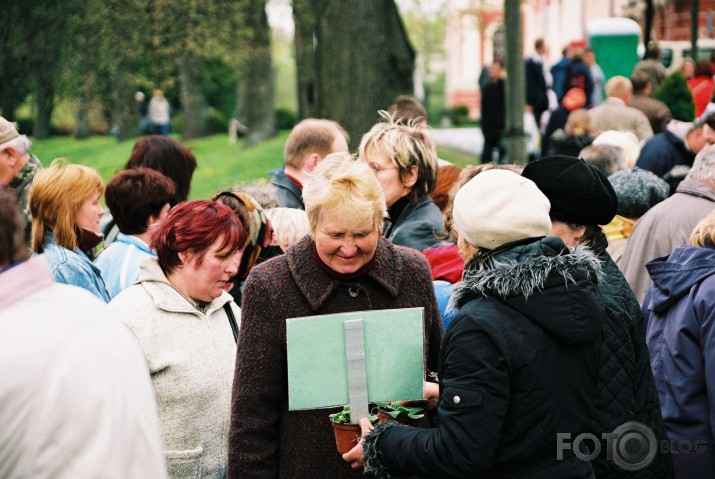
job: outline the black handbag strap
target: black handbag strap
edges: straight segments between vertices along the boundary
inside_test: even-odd
[[[237,344],[238,328],[235,316],[232,310],[231,305],[231,301],[225,303],[223,307],[225,311],[229,321],[233,334],[234,339]]]

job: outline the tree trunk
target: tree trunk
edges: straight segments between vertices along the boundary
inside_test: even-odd
[[[126,76],[122,72],[118,72],[118,79],[117,77],[115,106],[116,122],[118,129],[117,139],[121,141],[136,137],[139,133],[139,129],[138,125],[139,119],[135,106],[133,95],[133,91]]]
[[[315,62],[317,67],[317,101],[316,116],[333,119],[339,122],[349,132],[352,148],[357,146],[363,134],[367,132],[378,119],[377,111],[388,107],[397,95],[404,93],[413,94],[413,74],[415,55],[404,30],[394,0],[364,0],[357,2],[344,2],[340,0],[328,0],[322,14],[317,17]]]
[[[317,81],[317,72],[314,40],[316,32],[316,18],[322,15],[322,2],[307,0],[293,0],[293,13],[295,29],[294,36],[295,53],[299,118],[303,119],[315,116],[317,97],[316,87]]]
[[[40,74],[36,79],[35,92],[36,108],[36,112],[33,130],[33,136],[37,139],[44,139],[50,137],[50,122],[54,104],[54,87],[51,79],[45,78]]]
[[[199,59],[182,57],[178,62],[178,68],[184,119],[184,128],[183,137],[186,139],[198,138],[207,135],[208,111],[207,103],[203,91],[201,79],[201,63]]]
[[[0,108],[2,111],[2,116],[6,119],[11,122],[15,119],[16,102],[14,96],[14,92],[7,88],[3,88],[2,95],[0,99]]]
[[[240,62],[237,92],[237,102],[236,115],[239,120],[248,127],[248,132],[244,146],[249,147],[275,136],[275,125],[273,83],[273,74],[271,52],[270,30],[265,11],[265,1],[249,1],[244,4],[243,22],[250,31],[247,44],[243,46],[244,55]]]
[[[509,73],[506,84],[506,129],[505,134],[507,142],[507,154],[510,162],[524,166],[527,162],[526,142],[524,130],[523,119],[525,108],[525,93],[524,89],[525,77],[522,47],[521,12],[519,0],[505,0],[506,52],[506,68]]]

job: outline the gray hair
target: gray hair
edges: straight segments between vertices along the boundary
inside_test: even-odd
[[[687,178],[694,178],[703,181],[715,183],[715,146],[708,146],[698,153],[695,159],[692,167],[688,173]]]
[[[606,144],[597,144],[588,146],[581,150],[579,157],[583,159],[586,163],[598,169],[607,177],[617,172],[625,169],[626,163],[622,148],[617,146]]]
[[[20,135],[0,145],[0,151],[10,148],[14,149],[21,155],[28,153],[32,144],[31,140],[25,135]]]

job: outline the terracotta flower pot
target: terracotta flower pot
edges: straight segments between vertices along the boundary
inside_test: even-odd
[[[358,441],[361,436],[362,432],[360,425],[356,424],[340,424],[332,422],[337,448],[340,454],[343,454],[349,451],[357,445]]]

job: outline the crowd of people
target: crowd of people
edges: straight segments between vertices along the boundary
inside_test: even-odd
[[[553,78],[562,77],[561,105],[548,153],[522,167],[506,163],[495,136],[481,165],[461,168],[440,159],[426,123],[427,112],[414,98],[399,97],[349,153],[349,136],[337,121],[310,118],[297,124],[286,139],[283,167],[273,171],[269,185],[220,190],[212,198],[188,200],[197,157],[177,141],[161,134],[138,139],[124,168],[105,184],[95,170],[59,159],[45,165],[30,153],[31,141],[0,116],[0,424],[0,477],[317,478],[370,477],[686,478],[715,476],[715,316],[715,115],[680,123],[660,112],[656,120],[627,105],[638,95],[648,96],[653,81],[644,73],[602,81],[592,51],[575,52],[552,68]],[[423,318],[423,385],[427,419],[417,427],[353,417],[363,428],[357,445],[342,456],[337,452],[328,416],[341,408],[290,410],[286,320],[327,314],[420,307]],[[645,436],[624,435],[640,447],[614,447],[614,435],[634,423]],[[549,114],[548,96],[534,95],[530,113]],[[543,74],[543,63],[534,57],[527,60],[528,75]],[[489,71],[500,80],[500,62]],[[536,52],[543,56],[546,45],[537,41]],[[574,441],[586,433],[593,441]]]

